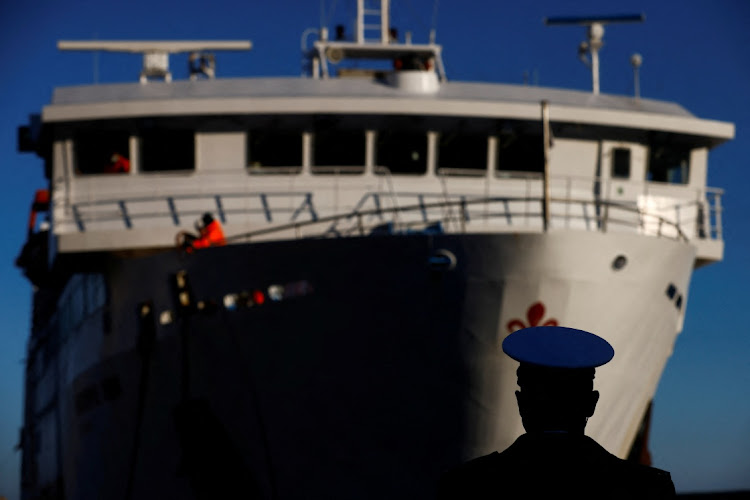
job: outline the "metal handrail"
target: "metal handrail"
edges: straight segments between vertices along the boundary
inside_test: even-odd
[[[86,224],[120,220],[126,229],[135,228],[134,220],[150,218],[171,217],[175,226],[179,226],[184,217],[198,216],[206,210],[195,207],[177,209],[186,200],[214,200],[214,210],[223,224],[231,214],[261,215],[269,225],[279,221],[279,215],[292,219],[286,224],[261,229],[261,233],[273,232],[285,227],[298,227],[323,221],[341,221],[360,213],[390,214],[398,224],[398,218],[410,211],[421,211],[423,221],[429,220],[427,210],[439,208],[442,214],[431,219],[457,223],[455,230],[465,232],[468,219],[454,214],[456,203],[468,207],[483,203],[484,214],[472,214],[473,219],[486,220],[502,216],[510,226],[514,218],[525,217],[527,225],[535,215],[529,212],[511,212],[508,206],[511,202],[535,203],[540,200],[534,183],[539,181],[539,176],[511,177],[525,183],[525,197],[490,197],[490,177],[485,178],[484,195],[454,193],[449,189],[450,175],[436,174],[440,184],[440,191],[414,192],[395,191],[393,175],[388,168],[375,165],[372,172],[385,182],[383,192],[366,192],[354,206],[349,195],[348,213],[339,213],[339,191],[346,187],[337,182],[333,183],[333,204],[323,211],[334,214],[322,218],[318,217],[310,191],[262,192],[231,192],[207,194],[179,194],[159,196],[142,196],[122,199],[88,200],[66,204],[66,212],[72,215],[72,222],[80,232],[86,231]],[[612,181],[584,176],[568,176],[554,179],[555,203],[565,203],[551,216],[556,220],[572,221],[579,217],[572,212],[583,210],[586,223],[594,222],[596,229],[606,232],[608,223],[637,226],[646,231],[673,225],[673,233],[685,239],[683,227],[690,227],[694,237],[714,240],[722,238],[722,216],[721,197],[723,190],[716,188],[696,189],[696,199],[683,201],[672,198],[674,203],[653,207],[660,215],[652,215],[639,208],[635,202],[608,201],[609,196],[585,195],[585,187],[591,183]],[[352,173],[360,173],[364,167],[332,167],[318,166],[315,173],[331,172],[338,178],[348,177]],[[626,210],[636,215],[637,224],[610,216],[609,210]],[[299,167],[260,167],[261,171],[291,174],[299,171]],[[230,209],[232,199],[257,199],[257,204]],[[289,198],[288,205],[269,203],[270,198]],[[156,207],[149,210],[146,205],[166,201],[166,210]],[[505,207],[499,212],[490,210],[491,203],[501,203]],[[303,223],[296,220],[301,215],[308,216],[312,221]],[[365,211],[361,209],[369,203],[374,204],[375,208]],[[401,207],[410,198],[417,203]],[[380,205],[382,201],[392,206],[386,208]],[[587,207],[591,207],[592,215],[586,215]],[[142,202],[141,211],[134,205]],[[572,198],[576,193],[584,198]],[[433,198],[441,201],[425,201]]]
[[[263,214],[268,222],[272,222],[271,210],[266,199],[274,197],[299,197],[305,200],[309,200],[312,193],[305,191],[292,191],[281,193],[250,193],[244,192],[217,194],[190,194],[166,196],[157,198],[153,197],[142,196],[123,199],[89,201],[81,204],[75,203],[71,204],[73,219],[80,232],[85,232],[86,222],[97,222],[122,220],[126,228],[132,227],[132,220],[167,216],[171,217],[175,226],[180,225],[180,218],[188,216],[199,216],[206,210],[183,210],[178,213],[174,201],[213,199],[220,220],[226,223],[226,214],[238,212],[234,210],[228,210],[223,207],[222,198],[249,198],[258,197],[261,207],[256,209],[249,208],[242,211],[246,213],[258,213]],[[167,211],[131,213],[127,208],[127,204],[157,201],[163,199],[167,206]],[[79,205],[94,206],[112,206],[112,210],[105,212],[99,217],[82,215]],[[292,213],[300,209],[291,207],[276,207],[273,212]]]
[[[472,177],[470,178],[487,177],[486,169],[462,168],[438,167],[436,170],[436,176],[455,177]]]
[[[322,174],[345,175],[355,175],[364,174],[366,170],[365,166],[336,166],[316,165],[311,167],[311,172],[314,174]]]
[[[460,220],[467,223],[470,219],[467,209],[468,205],[497,202],[526,201],[542,203],[541,199],[537,198],[513,197],[493,197],[487,198],[452,200],[446,200],[438,202],[397,207],[363,210],[356,210],[352,212],[323,217],[311,221],[295,222],[257,230],[228,237],[227,241],[249,240],[254,237],[292,230],[299,234],[300,229],[309,226],[334,222],[344,219],[357,218],[357,230],[363,236],[367,233],[366,229],[372,229],[383,224],[382,219],[377,223],[366,226],[361,222],[364,217],[399,212],[420,211],[431,208],[444,208],[449,205],[460,208]],[[611,206],[639,214],[639,225],[643,226],[642,217],[654,218],[659,228],[656,237],[671,237],[662,231],[662,226],[672,227],[677,235],[673,239],[686,242],[690,241],[678,225],[658,215],[645,213],[630,205],[614,202],[600,202],[600,204]],[[452,218],[442,217],[414,223],[401,223],[401,229],[421,225],[429,225],[438,222],[444,223],[452,221]],[[541,212],[506,212],[502,216],[533,217],[541,217]],[[593,205],[593,201],[551,198],[551,202],[569,202]],[[609,219],[617,222],[633,223],[624,219]],[[319,236],[333,233],[329,230]],[[569,218],[584,218],[577,216],[572,216]],[[558,218],[553,215],[553,219]]]
[[[410,212],[421,212],[421,223],[426,224],[438,222],[445,224],[455,223],[459,232],[466,232],[466,226],[472,219],[489,220],[495,217],[505,218],[510,223],[515,217],[536,218],[542,215],[529,210],[511,211],[508,204],[515,202],[541,203],[541,199],[533,196],[503,197],[471,197],[453,195],[452,200],[444,193],[399,193],[417,197],[418,203],[410,205],[383,207],[379,197],[394,198],[400,195],[394,192],[381,193],[373,192],[366,194],[350,212],[319,217],[312,205],[312,193],[300,191],[288,193],[253,193],[249,196],[259,197],[261,208],[226,209],[223,205],[222,198],[249,197],[248,193],[231,193],[220,195],[192,195],[168,196],[164,198],[168,206],[168,212],[154,211],[135,213],[127,209],[128,203],[143,201],[154,201],[154,197],[141,197],[124,200],[94,201],[86,205],[109,205],[114,208],[104,213],[102,217],[84,217],[77,205],[73,205],[74,220],[80,232],[86,231],[86,222],[121,220],[126,228],[133,228],[133,220],[139,219],[170,216],[175,226],[180,225],[180,219],[189,216],[199,216],[205,210],[197,209],[182,210],[179,214],[175,206],[175,200],[181,200],[214,198],[220,221],[226,222],[228,215],[237,213],[262,214],[268,223],[273,223],[273,217],[267,201],[267,197],[296,196],[302,200],[298,207],[276,207],[273,212],[291,213],[294,220],[304,210],[309,210],[310,220],[280,224],[235,236],[231,239],[240,239],[292,229],[299,232],[302,228],[317,224],[333,223],[325,233],[337,232],[336,226],[339,222],[358,218],[358,227],[363,235],[366,227],[362,222],[362,217],[377,216],[381,224],[385,215],[391,215],[395,224],[406,227],[407,223],[398,221],[400,215]],[[657,224],[657,236],[667,236],[662,228],[670,228],[676,239],[687,241],[687,237],[678,222],[671,221],[662,216],[645,212],[633,204],[584,198],[552,197],[551,202],[586,207],[606,207],[590,217],[571,214],[568,209],[564,214],[552,213],[553,220],[563,219],[567,221],[580,220],[593,221],[596,229],[606,233],[608,222],[643,228],[648,224]],[[636,221],[616,218],[609,215],[609,208],[632,213],[637,216]],[[490,212],[488,206],[496,203],[502,204],[504,208],[498,212]],[[486,209],[473,214],[470,207],[482,204]],[[376,208],[361,210],[371,197]],[[427,216],[430,209],[440,209],[440,215],[435,217]],[[439,197],[439,201],[429,202],[423,198],[428,195]],[[717,238],[712,234],[708,234],[708,238]],[[684,219],[683,223],[696,222]],[[690,203],[700,205],[699,201]]]
[[[246,172],[251,175],[296,175],[301,173],[303,169],[301,166],[259,166],[251,165],[246,168]]]

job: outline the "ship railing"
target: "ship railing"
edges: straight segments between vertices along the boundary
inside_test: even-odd
[[[241,192],[214,194],[181,194],[177,195],[132,197],[115,200],[101,200],[72,204],[71,209],[73,220],[79,232],[86,232],[91,225],[106,225],[113,222],[118,222],[126,229],[133,229],[137,220],[142,222],[167,218],[176,226],[190,224],[205,212],[212,212],[222,223],[226,223],[230,214],[254,215],[267,223],[278,222],[280,217],[294,220],[304,211],[315,221],[317,217],[312,201],[313,193],[304,191],[270,192]],[[283,200],[278,203],[273,200]]]
[[[246,169],[249,175],[296,175],[302,172],[302,166],[281,166],[267,167],[251,165]]]
[[[72,205],[73,220],[80,233],[100,227],[110,227],[118,221],[124,229],[149,226],[148,221],[168,219],[176,227],[189,224],[206,211],[214,213],[223,224],[229,220],[250,219],[269,226],[258,230],[257,234],[266,234],[293,228],[296,232],[318,226],[318,234],[363,234],[377,225],[389,222],[401,228],[439,223],[448,231],[463,232],[477,226],[505,226],[510,230],[537,230],[542,225],[543,201],[537,196],[494,196],[460,195],[444,192],[395,192],[390,185],[388,191],[367,193],[347,212],[323,216],[313,202],[313,192],[304,191],[276,193],[271,192],[174,195],[161,197],[137,197],[117,200],[95,201]],[[709,224],[704,220],[703,202],[688,202],[668,207],[675,216],[663,216],[666,206],[655,212],[641,209],[636,203],[624,203],[580,197],[551,196],[551,229],[581,229],[603,231],[623,229],[655,236],[689,240],[682,226],[705,228],[720,227],[720,222]],[[697,238],[716,238],[722,236],[717,228],[708,234],[700,228]],[[720,219],[720,206],[716,205],[708,213]],[[699,215],[690,220],[679,215],[684,212]]]
[[[447,231],[541,230],[541,174],[532,172],[490,172],[478,169],[440,168],[431,184],[428,176],[395,176],[385,167],[374,166],[371,178],[360,177],[364,166],[313,166],[308,173],[321,174],[309,191],[295,189],[300,167],[248,167],[249,172],[280,174],[289,178],[289,185],[281,191],[271,190],[268,183],[249,192],[250,183],[239,184],[221,180],[225,187],[214,187],[215,192],[178,192],[188,186],[176,187],[173,195],[158,191],[147,196],[91,198],[65,203],[55,220],[56,234],[105,230],[188,226],[204,212],[212,212],[223,223],[238,223],[272,233],[282,227],[313,228],[303,222],[330,221],[330,227],[320,230],[319,234],[358,234],[365,229],[343,227],[362,213],[368,216],[363,225],[391,222],[402,227],[439,221]],[[709,240],[722,240],[721,189],[694,189],[687,186],[663,186],[653,183],[645,188],[639,183],[622,183],[630,199],[613,201],[612,180],[580,176],[551,177],[550,228],[614,231],[622,230],[657,236]],[[495,177],[502,173],[503,183],[499,185]],[[375,191],[371,180],[379,180]]]
[[[724,192],[722,189],[708,187],[696,202],[701,208],[700,214],[702,214],[701,226],[703,231],[702,237],[712,239],[719,240],[723,239],[722,212],[721,198]]]
[[[362,174],[366,171],[364,166],[311,166],[311,173],[316,174],[324,175],[328,174],[336,176],[343,175],[357,175]]]
[[[371,234],[419,232],[450,229],[458,234],[467,232],[472,221],[485,221],[499,216],[507,220],[518,219],[527,220],[531,218],[540,221],[543,214],[543,201],[537,198],[513,197],[470,198],[462,197],[456,200],[444,200],[407,205],[366,209],[356,209],[350,213],[333,215],[310,220],[277,225],[231,236],[228,241],[251,241],[255,239],[264,239],[276,233],[294,234],[297,238],[312,237],[366,236]],[[643,232],[647,227],[649,235],[687,242],[688,238],[677,224],[662,216],[641,211],[632,204],[612,202],[602,202],[603,206],[636,214],[638,221],[634,228]],[[587,230],[607,231],[608,226],[617,224],[633,226],[633,219],[626,217],[621,218],[609,216],[603,211],[597,215],[587,216],[585,209],[582,214],[554,215],[552,229],[565,228],[580,221]],[[562,202],[576,204],[584,208],[593,205],[590,200],[560,199],[552,197],[551,202]],[[525,203],[529,202],[538,206],[536,210],[511,210],[510,205],[518,202]],[[427,214],[430,209],[441,209],[442,216],[428,218]],[[499,211],[488,212],[479,205],[498,205]],[[410,213],[419,213],[419,218],[409,220],[404,215]],[[375,198],[385,193],[369,193]]]
[[[495,196],[459,195],[446,192],[395,192],[390,186],[387,191],[366,193],[349,211],[322,216],[313,203],[313,192],[253,193],[191,194],[156,197],[139,197],[115,200],[89,202],[72,205],[73,218],[79,233],[102,225],[110,227],[113,222],[119,222],[124,229],[148,226],[148,220],[169,219],[174,227],[189,224],[207,210],[214,213],[222,223],[248,217],[268,226],[246,234],[242,238],[291,230],[298,236],[353,235],[367,234],[376,227],[388,223],[397,230],[409,230],[438,223],[447,231],[460,233],[493,226],[505,226],[507,230],[540,231],[544,202],[537,196]],[[553,196],[551,200],[551,229],[580,229],[606,232],[621,228],[654,236],[685,240],[689,239],[680,226],[685,221],[642,210],[636,204]]]
[[[550,176],[550,188],[552,196],[569,200],[588,196],[597,211],[605,210],[605,203],[611,202],[608,209],[616,210],[629,203],[637,205],[641,213],[655,213],[675,222],[691,239],[722,240],[722,215],[721,198],[723,190],[716,188],[694,188],[689,186],[647,181],[639,182],[612,178],[570,175],[572,176]],[[517,193],[521,192],[531,199],[534,195],[542,196],[543,174],[539,172],[500,170],[489,173],[483,169],[439,168],[436,173],[445,192],[460,190],[460,183],[472,178],[478,182],[483,176],[484,196],[497,192],[498,180],[503,180],[506,189],[514,185]],[[648,233],[658,229],[656,222],[645,222],[641,219],[641,230]],[[599,222],[606,225],[608,220],[614,223],[626,223],[610,215]],[[628,210],[626,216],[632,218],[639,210]],[[617,198],[623,197],[622,188],[626,190],[626,202]],[[568,204],[565,209],[566,213],[572,205]]]
[[[485,169],[459,168],[440,167],[436,171],[438,177],[484,177],[487,175]]]

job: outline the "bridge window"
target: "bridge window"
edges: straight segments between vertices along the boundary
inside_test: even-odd
[[[285,130],[273,128],[251,129],[248,134],[247,145],[247,164],[250,173],[265,173],[278,174],[301,173],[302,157],[302,133],[297,130]]]
[[[442,133],[439,140],[438,151],[438,173],[445,175],[483,175],[486,170],[488,142],[487,135],[480,134]]]
[[[364,172],[365,156],[365,132],[361,130],[352,130],[340,129],[332,127],[316,126],[314,134],[313,157],[313,173],[330,174],[356,174]]]
[[[396,130],[380,130],[378,134],[376,145],[376,165],[388,169],[376,168],[376,174],[383,174],[389,172],[396,175],[406,174],[411,175],[418,175],[425,174],[427,170],[427,134],[420,132],[416,133]]]
[[[498,139],[498,163],[497,167],[499,175],[508,174],[512,176],[515,173],[544,173],[544,161],[543,140],[541,135],[511,134],[501,134]]]
[[[140,170],[146,172],[174,171],[195,170],[195,139],[193,130],[160,128],[140,132]]]
[[[681,149],[661,147],[650,147],[648,170],[647,173],[647,180],[651,181],[672,183],[675,184],[687,184],[689,180],[690,149]]]
[[[76,173],[84,175],[90,174],[125,173],[129,172],[129,133],[122,131],[104,131],[88,130],[76,133],[74,141],[75,169]]]
[[[614,148],[612,151],[612,155],[611,174],[612,178],[627,179],[630,177],[631,160],[631,151],[627,148]]]

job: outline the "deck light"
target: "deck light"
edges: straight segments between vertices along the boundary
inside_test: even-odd
[[[274,284],[269,286],[267,292],[268,296],[271,301],[282,301],[284,294],[284,288],[282,285],[278,285]]]
[[[237,295],[235,294],[228,294],[224,296],[223,301],[224,307],[228,310],[232,311],[236,309],[237,307]]]
[[[161,325],[165,325],[170,324],[173,322],[174,318],[173,312],[170,310],[166,310],[161,312],[159,318],[159,322]]]

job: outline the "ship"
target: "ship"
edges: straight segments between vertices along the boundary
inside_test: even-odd
[[[391,28],[388,0],[373,7],[359,0],[354,33],[340,26],[306,31],[303,40],[304,74],[294,78],[216,78],[217,51],[251,49],[251,41],[60,41],[59,49],[142,53],[144,67],[135,82],[55,88],[51,102],[19,129],[19,150],[40,156],[48,183],[33,195],[27,240],[16,262],[33,285],[33,317],[26,362],[21,474],[22,499],[92,499],[208,498],[331,499],[433,498],[440,474],[469,459],[509,446],[523,430],[515,399],[517,363],[501,353],[501,341],[511,332],[528,326],[559,325],[595,332],[613,344],[615,360],[597,371],[595,384],[602,397],[585,431],[614,455],[648,463],[647,437],[651,402],[684,320],[692,271],[723,259],[721,189],[706,186],[709,151],[734,137],[734,124],[697,117],[676,103],[600,93],[597,56],[607,24],[643,21],[642,15],[546,19],[548,24],[584,25],[589,36],[582,53],[591,60],[592,90],[448,80],[439,43],[419,43]],[[182,244],[205,214],[221,225],[226,244],[193,249]],[[168,59],[176,52],[189,52],[190,79],[173,79]]]

